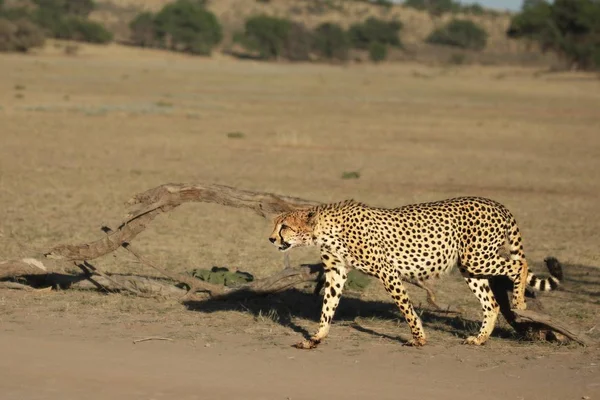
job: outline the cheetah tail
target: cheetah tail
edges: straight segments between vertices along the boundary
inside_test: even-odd
[[[543,279],[538,278],[533,272],[529,272],[527,278],[527,285],[539,291],[548,291],[555,290],[560,284],[563,279],[563,273],[562,266],[556,258],[552,257],[548,257],[544,259],[545,263],[551,276],[547,278]]]

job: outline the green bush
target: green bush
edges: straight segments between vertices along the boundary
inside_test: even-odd
[[[512,38],[526,38],[540,44],[542,50],[555,52],[574,66],[584,69],[600,69],[600,2],[596,0],[555,0],[552,4],[539,0],[526,0],[520,13],[513,17],[506,35]]]
[[[15,21],[11,21],[5,18],[0,18],[0,52],[27,52],[30,48],[43,46],[44,42],[44,35],[42,30],[30,21],[26,19],[20,19]]]
[[[401,47],[401,43],[399,37],[399,33],[402,28],[402,24],[398,21],[392,21],[390,22],[371,17],[362,23],[354,24],[350,27],[348,34],[353,47],[361,49],[368,49],[373,42],[379,43],[391,46]]]
[[[248,50],[257,52],[260,58],[265,59],[285,58],[294,61],[308,60],[313,40],[312,35],[302,24],[296,23],[291,20],[264,15],[260,15],[249,18],[245,24],[245,29],[243,33],[236,35],[236,39]]]
[[[507,36],[511,38],[519,38],[524,37],[539,42],[543,50],[551,49],[556,43],[560,41],[560,33],[552,19],[552,6],[544,1],[535,2],[525,1],[522,12],[514,16],[507,31]]]
[[[374,42],[369,45],[369,57],[371,61],[375,62],[379,62],[385,60],[387,56],[387,46],[384,44],[378,42]]]
[[[443,45],[475,50],[481,50],[486,47],[488,35],[485,30],[473,22],[468,20],[463,20],[453,19],[444,26],[433,31],[425,40],[429,43]]]
[[[36,25],[43,30],[50,36],[61,39],[81,41],[96,43],[106,43],[112,40],[112,34],[99,23],[88,20],[87,17],[95,7],[95,2],[92,0],[31,0],[36,7],[32,9],[24,7],[12,7],[8,9],[3,8],[0,12],[5,18],[15,21],[20,20],[27,20],[31,21],[27,28],[21,23],[24,28],[31,32],[31,25]]]
[[[154,17],[154,29],[155,37],[162,47],[173,50],[188,52],[195,54],[209,55],[214,47],[222,40],[222,27],[214,14],[206,10],[200,3],[189,0],[179,0],[173,3],[168,4]]]
[[[295,22],[291,22],[289,32],[284,42],[282,56],[287,59],[293,61],[304,61],[309,60],[313,41],[313,34],[307,30],[304,25]]]
[[[263,59],[270,59],[282,56],[284,45],[288,39],[292,24],[290,20],[263,15],[248,18],[245,24],[245,30],[242,39],[242,44],[250,50],[258,52]]]
[[[347,60],[350,46],[350,41],[348,35],[340,25],[332,23],[323,23],[317,27],[314,33],[313,46],[314,51],[322,57],[328,59],[342,60]]]
[[[151,47],[156,44],[154,22],[154,14],[150,12],[144,12],[139,14],[130,22],[129,26],[131,33],[131,41],[133,45],[144,47]]]
[[[53,33],[55,38],[86,42],[103,44],[112,41],[113,35],[102,24],[79,17],[71,16],[62,19],[56,30]]]
[[[97,43],[106,43],[112,41],[112,34],[101,24],[87,19],[87,15],[92,11],[95,6],[94,1],[82,0],[34,0],[38,7],[31,15],[32,21],[47,31],[50,36],[61,39]]]

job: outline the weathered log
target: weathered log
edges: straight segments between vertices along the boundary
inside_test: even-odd
[[[0,262],[0,279],[12,278],[23,275],[46,275],[50,270],[40,261],[34,258],[24,258],[17,260],[8,260]]]
[[[165,184],[136,195],[126,203],[130,205],[140,204],[141,207],[129,213],[119,227],[104,238],[95,242],[76,245],[59,245],[49,250],[45,255],[49,258],[73,261],[90,260],[100,257],[116,250],[126,242],[130,242],[157,216],[163,212],[167,212],[185,203],[192,202],[199,202],[214,203],[237,208],[247,208],[264,217],[304,207],[310,207],[320,203],[288,196],[282,196],[269,193],[247,191],[221,185],[211,184],[172,184]]]

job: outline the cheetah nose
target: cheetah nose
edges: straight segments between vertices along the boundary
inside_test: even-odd
[[[269,238],[269,240],[271,243],[275,243],[276,239],[274,238]]]

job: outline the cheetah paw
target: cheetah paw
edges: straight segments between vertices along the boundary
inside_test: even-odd
[[[295,344],[294,347],[298,348],[299,349],[307,349],[307,350],[316,348],[320,342],[319,340],[311,339],[306,340],[306,339],[302,341]]]
[[[414,338],[412,339],[411,339],[404,344],[405,346],[420,347],[425,345],[426,343],[426,339],[424,338]]]
[[[474,345],[479,346],[484,344],[486,340],[475,336],[470,336],[463,341],[463,344]]]

